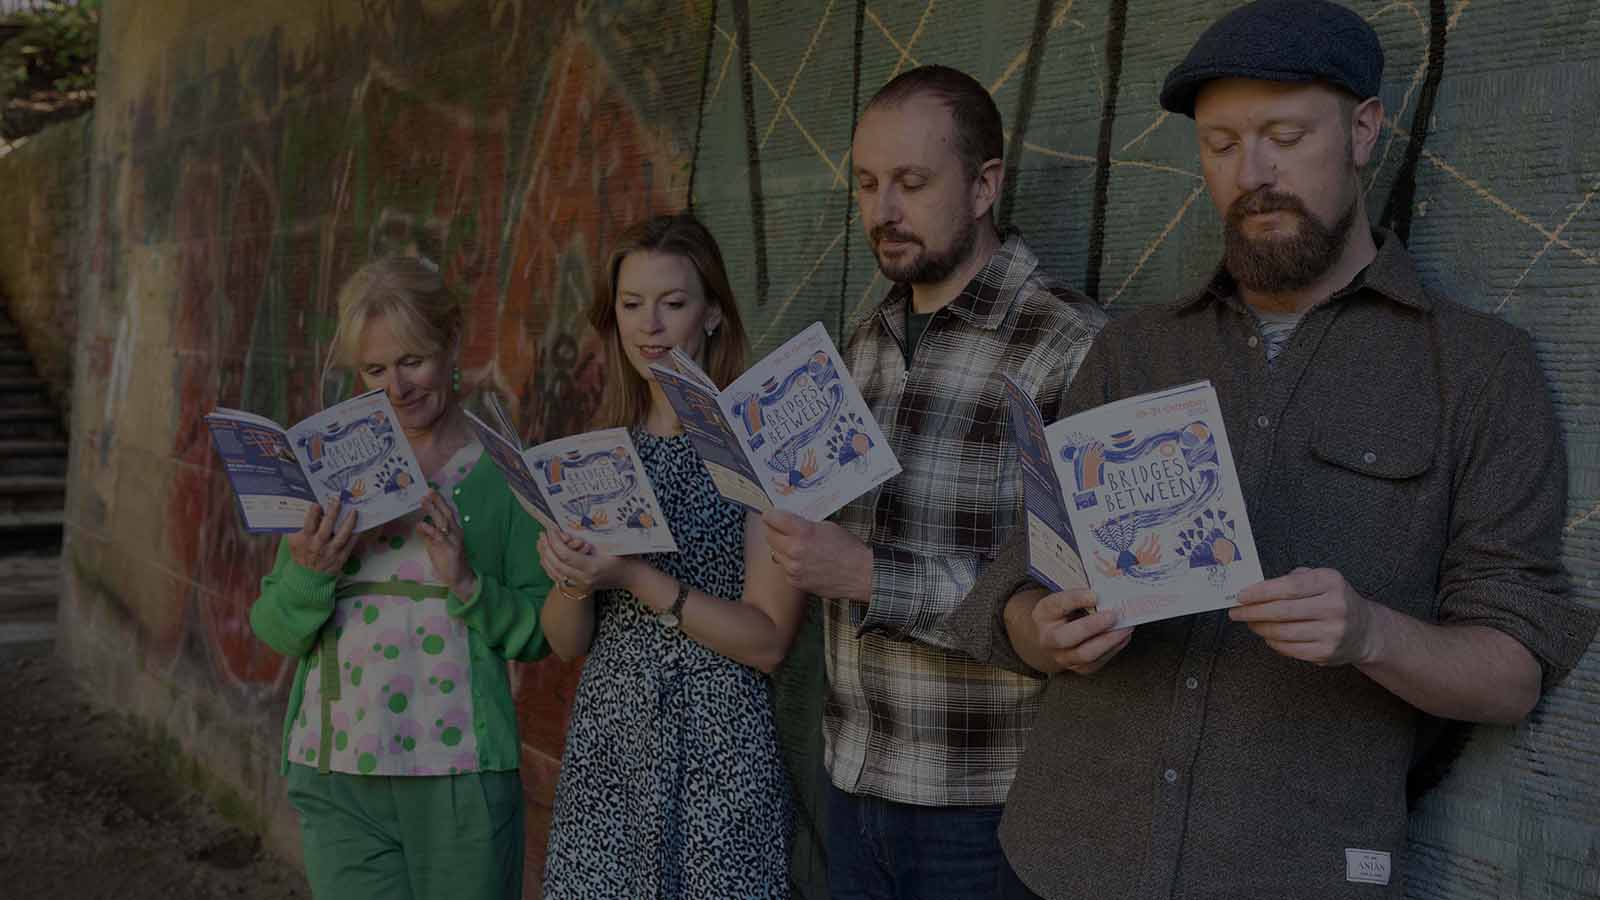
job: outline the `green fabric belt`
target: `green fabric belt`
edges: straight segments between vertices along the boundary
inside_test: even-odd
[[[425,584],[413,581],[388,580],[375,581],[351,582],[339,585],[335,592],[335,599],[346,599],[350,597],[364,595],[378,595],[401,596],[416,600],[431,598],[447,598],[449,589],[441,585]]]
[[[324,628],[320,641],[319,655],[321,698],[321,730],[318,753],[318,771],[324,774],[330,773],[330,759],[334,734],[331,722],[331,707],[333,702],[341,698],[341,688],[338,669],[337,638],[329,628]],[[341,600],[356,596],[371,595],[401,596],[417,601],[430,598],[447,598],[450,591],[444,586],[420,583],[413,581],[389,580],[344,583],[336,588],[335,599]]]

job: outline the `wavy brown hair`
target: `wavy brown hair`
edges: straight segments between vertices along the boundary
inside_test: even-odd
[[[628,427],[642,422],[650,409],[650,392],[646,380],[629,364],[621,343],[616,316],[617,279],[623,259],[631,253],[643,251],[667,254],[687,259],[697,272],[707,301],[722,312],[722,320],[714,333],[705,339],[702,367],[720,389],[744,372],[749,344],[718,244],[707,228],[689,213],[658,215],[629,226],[617,237],[587,314],[588,321],[606,345],[606,381],[596,421],[596,427]]]

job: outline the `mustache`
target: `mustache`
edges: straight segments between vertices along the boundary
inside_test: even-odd
[[[889,225],[879,225],[871,229],[869,236],[874,245],[886,240],[922,244],[921,240],[915,234],[908,231],[904,231]]]
[[[1308,218],[1309,212],[1299,198],[1292,194],[1264,189],[1258,189],[1239,197],[1230,205],[1227,216],[1230,221],[1237,223],[1249,216],[1274,212],[1289,212]]]

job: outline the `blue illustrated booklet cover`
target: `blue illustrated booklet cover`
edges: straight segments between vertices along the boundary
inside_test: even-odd
[[[306,510],[311,504],[339,499],[344,509],[357,512],[356,530],[363,531],[386,523],[417,509],[429,490],[410,446],[399,427],[387,395],[380,388],[339,403],[286,429],[270,419],[240,410],[218,408],[205,417],[247,531],[254,533],[293,533],[302,527]]]
[[[1045,428],[1035,404],[1019,386],[1007,379],[1010,421],[1020,455],[1028,523],[1030,573],[1055,591],[1089,585],[1099,597],[1101,610],[1118,610],[1120,627],[1236,605],[1239,591],[1263,577],[1215,391],[1209,382],[1198,382],[1121,400],[1071,416]]]
[[[775,507],[818,522],[902,470],[821,322],[808,326],[720,392],[690,358],[675,349],[670,357],[676,369],[661,365],[651,367],[721,494],[759,513]]]
[[[546,528],[583,538],[608,555],[629,555],[655,552],[672,553],[678,549],[627,429],[615,428],[564,437],[523,451],[510,437],[468,412],[468,420],[493,463],[500,469],[521,505]],[[501,422],[501,428],[509,432],[508,423]]]

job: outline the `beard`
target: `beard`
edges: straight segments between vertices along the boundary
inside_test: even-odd
[[[881,273],[892,282],[920,285],[941,283],[970,258],[976,244],[978,223],[970,219],[955,236],[948,248],[941,252],[930,253],[921,238],[913,233],[882,225],[873,228],[869,234]],[[885,239],[907,242],[918,248],[911,256],[892,263],[877,252],[877,246]]]
[[[1226,212],[1224,231],[1224,267],[1241,287],[1264,293],[1280,293],[1305,288],[1327,273],[1339,259],[1354,223],[1357,206],[1355,197],[1334,224],[1328,226],[1310,212],[1299,198],[1289,193],[1260,190],[1238,197]],[[1248,216],[1268,212],[1292,215],[1300,223],[1293,235],[1248,236],[1244,230],[1244,221]]]

